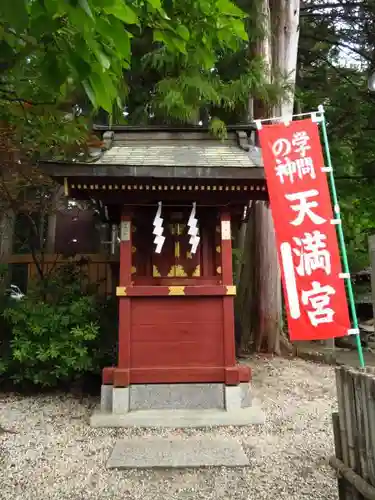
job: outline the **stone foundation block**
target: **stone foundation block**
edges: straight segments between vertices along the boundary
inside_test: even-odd
[[[102,385],[101,388],[101,398],[100,407],[101,411],[105,413],[112,412],[113,402],[113,386],[111,385]]]
[[[117,414],[123,414],[129,412],[129,403],[130,399],[129,392],[129,388],[122,388],[114,387],[113,390],[112,413]]]
[[[140,384],[130,386],[130,410],[169,409],[224,409],[224,388],[223,384],[217,383],[192,383],[190,384],[148,384],[144,385]]]

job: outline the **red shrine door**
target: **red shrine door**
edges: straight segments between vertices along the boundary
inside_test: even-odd
[[[194,255],[191,251],[190,239],[187,222],[189,218],[190,210],[178,210],[166,207],[162,213],[165,242],[160,253],[156,253],[153,241],[153,221],[155,209],[137,213],[133,223],[132,264],[133,279],[135,284],[148,284],[152,285],[174,283],[181,280],[181,285],[187,279],[199,282],[207,280],[212,284],[220,284],[220,254],[214,249],[218,247],[217,242],[218,235],[215,231],[216,214],[212,213],[200,222],[199,227],[201,240]]]
[[[201,274],[201,250],[199,245],[195,254],[192,254],[190,250],[188,228],[186,223],[175,222],[168,220],[165,227],[164,234],[166,238],[165,245],[161,254],[153,253],[152,258],[153,265],[152,270],[153,277],[186,278],[199,277]]]

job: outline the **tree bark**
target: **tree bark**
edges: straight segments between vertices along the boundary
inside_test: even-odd
[[[244,258],[241,274],[237,304],[238,310],[242,312],[243,342],[247,348],[279,354],[281,350],[280,341],[285,348],[289,343],[281,339],[282,305],[281,283],[273,221],[268,202],[257,201],[252,203],[247,224],[244,251]],[[287,90],[276,106],[272,107],[264,101],[249,99],[249,119],[262,119],[274,116],[291,116],[293,112],[293,99],[296,71],[299,30],[299,0],[262,0],[260,7],[260,18],[263,23],[263,36],[250,51],[263,59],[265,76],[270,83],[281,78],[287,83]]]
[[[283,96],[273,110],[274,116],[287,116],[293,114],[294,104],[294,96],[296,76],[299,35],[300,0],[270,0],[271,25],[273,37],[272,50],[272,71],[273,79],[281,77],[287,86],[286,91]]]
[[[256,202],[256,219],[259,227],[258,234],[259,249],[258,254],[259,260],[256,266],[259,274],[259,328],[257,341],[255,345],[257,351],[265,351],[277,354],[280,354],[280,342],[281,320],[282,307],[280,275],[272,214],[268,204],[264,202]]]
[[[256,242],[256,225],[255,202],[251,202],[248,209],[247,222],[243,224],[241,231],[243,232],[242,265],[240,270],[238,284],[238,291],[235,304],[238,319],[242,326],[241,343],[243,348],[248,351],[253,349],[254,337],[254,331],[256,330],[258,322],[257,317],[257,300],[254,298],[258,296],[258,291],[259,285],[257,281],[258,275],[255,271],[255,267],[253,264],[257,259],[255,254],[258,249]]]
[[[13,211],[9,209],[2,214],[0,224],[0,232],[1,230],[0,238],[0,262],[7,263],[9,258],[12,254],[13,246],[13,237],[14,229],[15,215]]]

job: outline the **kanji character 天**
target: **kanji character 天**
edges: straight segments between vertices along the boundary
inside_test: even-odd
[[[326,220],[313,212],[311,209],[318,207],[318,201],[309,201],[307,200],[320,194],[316,189],[312,189],[307,191],[294,193],[285,195],[286,199],[293,201],[297,201],[298,203],[289,207],[294,211],[298,213],[298,214],[295,220],[290,223],[293,225],[298,226],[302,224],[307,215],[313,223],[318,225],[322,224],[326,222]]]
[[[326,235],[317,230],[310,233],[305,233],[303,238],[294,237],[293,239],[298,247],[293,250],[294,254],[299,258],[299,264],[296,268],[297,272],[300,276],[311,276],[312,272],[319,269],[323,269],[328,276],[331,272],[331,257],[326,245]]]
[[[292,143],[294,147],[294,152],[297,153],[303,158],[306,156],[306,152],[311,149],[311,146],[307,144],[310,140],[310,138],[306,132],[307,131],[302,131],[300,132],[296,132],[293,134]]]
[[[302,291],[301,297],[302,303],[306,306],[310,305],[311,309],[306,311],[312,325],[315,327],[323,323],[329,323],[333,322],[333,318],[335,311],[329,307],[330,303],[330,297],[336,293],[334,288],[328,285],[322,286],[318,281],[313,281],[311,290]]]

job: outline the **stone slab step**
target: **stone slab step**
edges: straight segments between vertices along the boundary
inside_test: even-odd
[[[233,438],[215,438],[207,436],[197,437],[155,437],[131,438],[117,441],[107,464],[107,468],[118,468],[122,469],[137,468],[185,468],[208,467],[240,467],[249,466],[249,461],[240,443]]]
[[[264,423],[265,419],[264,414],[259,406],[253,405],[252,407],[230,411],[220,410],[144,410],[132,411],[122,414],[110,413],[106,413],[98,411],[93,414],[90,420],[90,426],[108,428],[115,427],[119,428],[123,427],[162,428],[195,428],[225,426],[236,426],[259,425]]]

